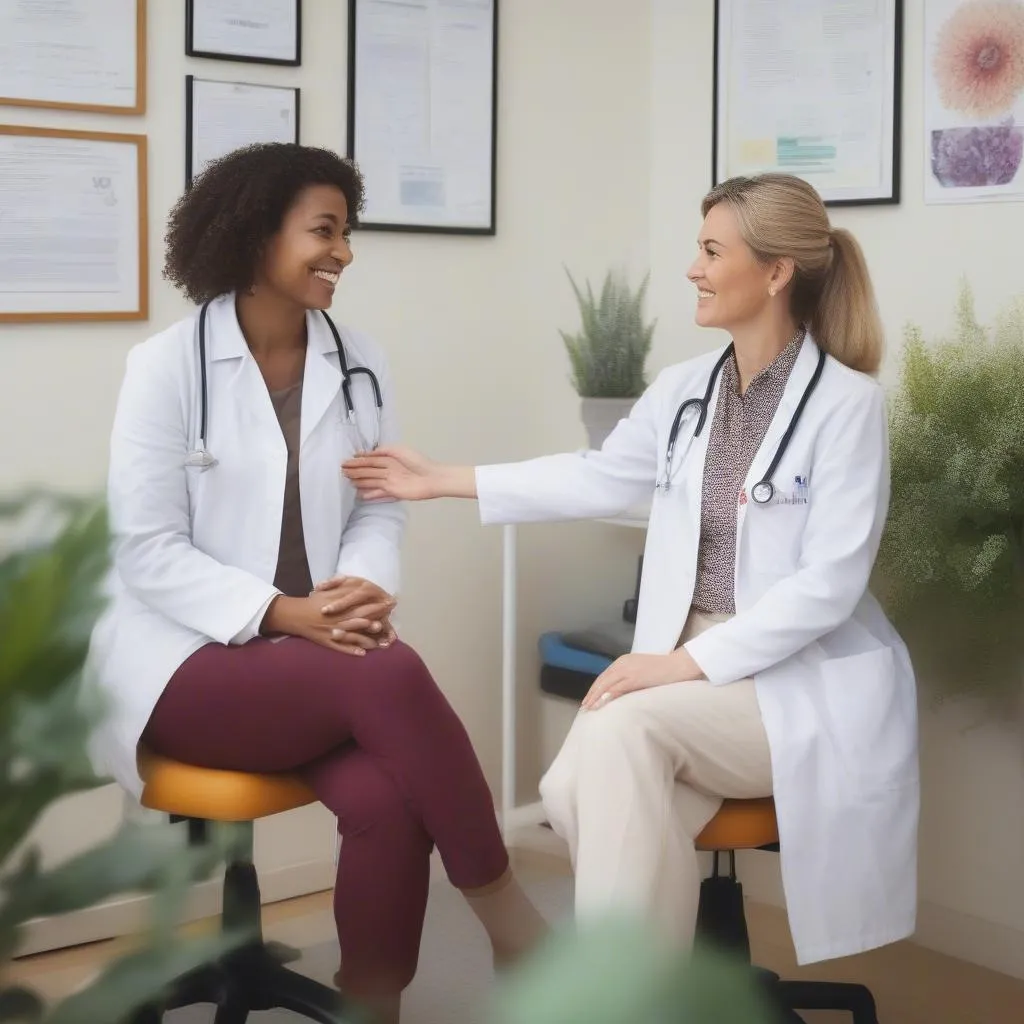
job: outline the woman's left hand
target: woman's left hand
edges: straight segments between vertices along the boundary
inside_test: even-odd
[[[684,647],[680,647],[669,655],[630,653],[615,660],[595,681],[582,702],[582,709],[592,710],[606,705],[612,700],[628,692],[679,682],[693,681],[703,677],[703,672]]]

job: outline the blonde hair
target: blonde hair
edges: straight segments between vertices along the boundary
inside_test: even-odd
[[[848,230],[831,227],[825,207],[815,188],[803,180],[788,174],[768,173],[752,177],[737,177],[722,182],[706,195],[700,208],[704,217],[718,203],[727,203],[736,216],[743,239],[763,264],[786,256],[795,262],[791,294],[791,311],[798,322],[806,324],[818,345],[839,361],[856,370],[875,375],[881,365],[883,350],[883,331],[871,280],[860,245]]]

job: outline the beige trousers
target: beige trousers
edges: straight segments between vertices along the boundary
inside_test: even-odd
[[[575,872],[577,921],[610,912],[641,914],[675,944],[688,949],[693,939],[701,877],[694,839],[720,807],[723,798],[751,798],[772,795],[770,751],[751,678],[717,687],[705,681],[678,683],[631,692],[596,710],[580,711],[558,755],[540,783],[541,794],[551,827],[568,842]],[[682,643],[727,617],[691,613],[682,637]]]

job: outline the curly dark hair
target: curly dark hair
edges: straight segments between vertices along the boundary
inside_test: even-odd
[[[228,292],[248,289],[253,283],[258,261],[268,240],[279,230],[286,213],[302,189],[315,185],[333,185],[346,196],[350,226],[356,226],[364,201],[364,180],[355,165],[330,150],[293,144],[268,143],[246,146],[208,164],[173,206],[168,219],[164,277],[185,293],[197,305]]]

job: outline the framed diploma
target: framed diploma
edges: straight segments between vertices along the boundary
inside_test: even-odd
[[[91,320],[142,320],[148,317],[146,142],[145,136],[0,125],[0,301],[0,322]]]
[[[146,0],[3,0],[0,4],[0,104],[63,109],[116,114],[143,114],[146,107]]]
[[[497,61],[498,0],[419,0],[415,3],[397,3],[384,0],[349,0],[348,155],[357,162],[366,180],[366,200],[359,226],[370,229],[490,235],[495,234]]]
[[[712,179],[716,184],[732,176],[774,172],[791,173],[813,184],[827,205],[896,204],[900,197],[900,109],[903,0],[771,0],[716,0]]]
[[[258,63],[297,66],[301,64],[301,0],[186,0],[186,54],[195,57]]]
[[[263,142],[297,143],[299,139],[300,92],[298,88],[260,85],[210,80],[186,76],[186,185],[211,161],[249,144]]]

